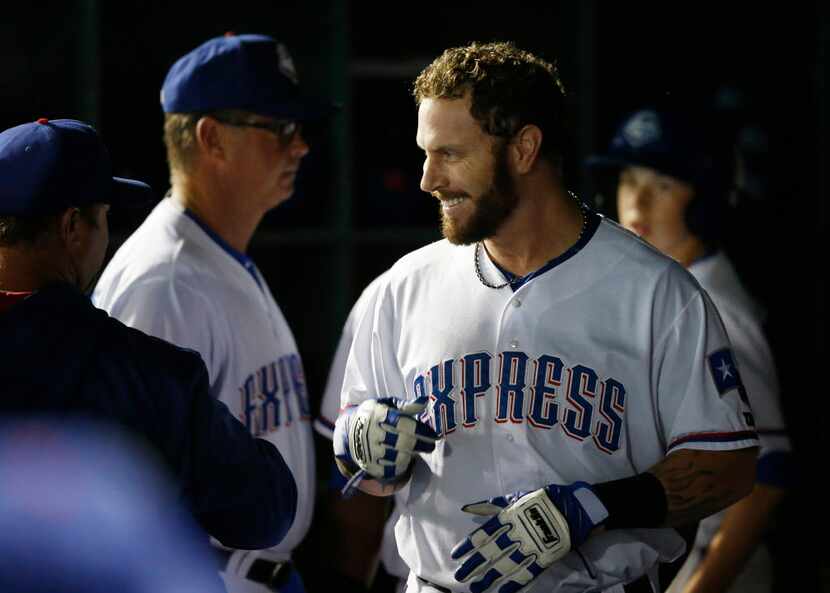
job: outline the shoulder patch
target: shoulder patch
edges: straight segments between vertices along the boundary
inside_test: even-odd
[[[743,399],[744,391],[745,391],[736,366],[733,355],[730,348],[724,348],[715,352],[711,353],[708,357],[709,368],[713,378],[716,387],[719,394],[722,395],[734,389],[738,389]]]

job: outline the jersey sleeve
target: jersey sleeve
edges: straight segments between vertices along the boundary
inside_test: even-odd
[[[353,308],[346,321],[330,368],[322,400],[319,414],[314,421],[314,427],[317,432],[328,439],[333,439],[334,423],[339,413],[340,405],[340,399],[344,378],[346,363],[353,339],[355,308]]]
[[[742,377],[746,386],[760,444],[756,481],[763,484],[784,488],[792,486],[795,478],[792,457],[792,447],[781,408],[779,396],[779,384],[773,357],[760,324],[753,318],[726,309],[721,311],[725,327],[733,346]]]
[[[178,346],[194,350],[200,354],[207,366],[211,386],[216,385],[227,361],[227,338],[230,334],[228,329],[223,328],[224,318],[203,291],[182,281],[159,277],[137,281],[130,285],[115,299],[105,307],[110,314],[127,325],[168,341]]]
[[[394,299],[388,277],[378,287],[374,301],[365,308],[355,320],[355,331],[345,370],[341,398],[341,408],[356,405],[368,399],[388,396],[402,398],[406,398],[405,382],[397,361],[396,348],[398,330],[396,322]]]
[[[791,451],[791,444],[786,432],[786,425],[781,408],[779,396],[779,383],[772,354],[761,327],[755,320],[734,315],[728,311],[721,311],[727,333],[733,346],[742,377],[747,390],[761,445],[760,457],[776,451]]]
[[[362,318],[363,314],[374,305],[378,289],[385,275],[381,275],[374,280],[365,288],[351,310],[344,325],[341,335],[329,372],[321,404],[320,413],[314,422],[314,427],[317,432],[328,439],[333,439],[334,423],[339,413],[341,396],[347,360],[354,336],[357,320]]]
[[[654,303],[655,339],[652,355],[652,383],[655,387],[659,415],[667,453],[680,449],[729,450],[759,446],[746,391],[740,376],[733,351],[717,311],[708,296],[686,272],[672,267],[665,276]]]

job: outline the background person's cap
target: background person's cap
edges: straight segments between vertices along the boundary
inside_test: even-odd
[[[208,113],[222,110],[235,109],[281,119],[306,120],[324,116],[332,112],[335,106],[302,95],[293,61],[285,46],[269,36],[252,34],[238,35],[227,34],[207,41],[176,61],[168,72],[161,90],[161,102],[164,113]]]
[[[35,122],[23,124],[0,132],[0,215],[27,216],[55,213],[67,207],[88,205],[94,203],[106,203],[115,206],[137,206],[147,203],[152,197],[151,187],[140,181],[113,177],[109,153],[95,129],[81,121],[69,119],[49,120],[43,117]]]
[[[696,186],[706,183],[710,174],[711,160],[706,154],[705,139],[698,122],[671,111],[654,109],[646,109],[635,112],[625,119],[617,131],[605,153],[589,157],[584,164],[592,170],[618,170],[627,166],[640,166],[647,167]]]

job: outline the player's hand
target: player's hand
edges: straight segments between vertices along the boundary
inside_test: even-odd
[[[385,483],[395,482],[404,476],[409,469],[415,453],[427,453],[434,450],[437,433],[428,425],[418,420],[417,416],[425,409],[428,400],[425,396],[409,402],[392,397],[367,400],[356,406],[343,411],[338,418],[335,426],[334,441],[335,457],[347,467],[355,467],[359,470],[344,490],[344,495],[348,493],[358,482],[365,475]]]
[[[584,542],[596,526],[608,516],[607,511],[588,484],[583,481],[566,486],[552,485],[530,492],[519,492],[465,505],[462,511],[483,516],[495,515],[454,548],[451,553],[452,559],[461,561],[461,565],[454,574],[456,580],[463,583],[470,582],[470,592],[477,593],[489,590],[501,593],[512,593],[521,589],[541,574],[543,570]]]

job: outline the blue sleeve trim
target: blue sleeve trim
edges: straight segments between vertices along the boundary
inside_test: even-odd
[[[328,428],[333,431],[335,428],[335,424],[327,418],[321,415],[317,417],[317,421],[324,426]]]
[[[756,430],[760,436],[777,436],[786,437],[789,435],[789,431],[785,429],[770,429],[760,428]]]
[[[756,481],[761,484],[764,484],[786,489],[793,487],[796,481],[796,473],[793,462],[793,457],[791,453],[787,451],[774,451],[762,456],[758,460],[756,468]]]
[[[328,487],[333,490],[341,491],[348,481],[348,478],[342,475],[339,470],[335,462],[332,462],[331,467],[331,472]]]

